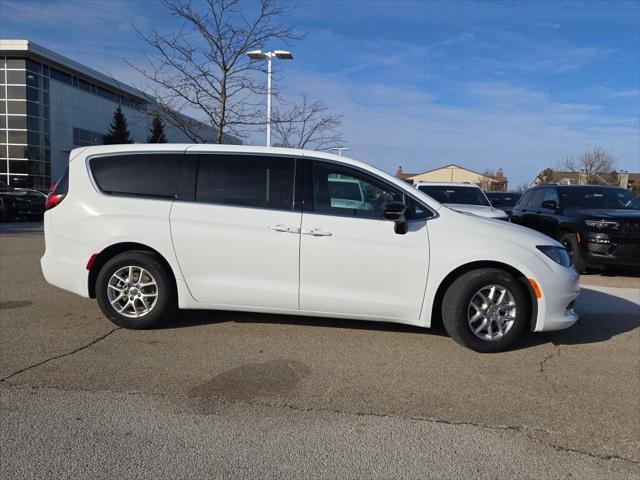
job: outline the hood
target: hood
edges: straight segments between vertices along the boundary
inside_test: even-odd
[[[534,256],[544,255],[535,247],[541,245],[564,247],[559,242],[544,234],[528,228],[505,221],[462,213],[445,207],[439,213],[440,218],[435,219],[429,226],[430,238],[443,245],[457,245],[459,249],[464,251],[463,255],[471,260],[480,258],[484,259],[493,258],[500,261],[503,252],[509,252],[506,262],[514,266]]]
[[[507,214],[502,210],[489,206],[478,205],[460,204],[443,204],[447,207],[460,212],[473,214],[474,215],[487,218],[507,218]]]
[[[564,211],[566,215],[577,216],[584,218],[605,219],[613,219],[640,220],[640,210],[624,209],[587,209],[573,210],[569,209]]]

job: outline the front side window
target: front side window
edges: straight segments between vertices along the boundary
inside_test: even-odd
[[[105,193],[117,195],[134,195],[175,198],[181,166],[182,154],[170,154],[156,153],[154,154],[131,154],[97,157],[90,159],[90,167],[97,186]]]
[[[546,188],[541,188],[543,189],[534,190],[532,194],[531,200],[529,202],[529,206],[534,207],[540,207],[544,198],[545,194]]]
[[[559,200],[557,192],[555,188],[547,188],[543,199],[543,202],[550,201],[555,201],[557,206],[559,202]]]
[[[196,194],[196,201],[201,202],[243,207],[293,210],[295,165],[295,159],[284,157],[249,155],[215,154],[207,154],[200,157],[197,177]]]
[[[398,202],[407,204],[407,218],[427,218],[431,213],[417,204],[414,200],[407,196],[400,190],[373,176],[345,166],[317,161],[312,161],[311,185],[313,201],[313,210],[318,213],[364,218],[382,219],[385,207],[390,202]]]
[[[533,192],[532,190],[529,190],[525,192],[517,203],[518,208],[519,207],[526,207],[528,204],[531,198],[531,196]]]

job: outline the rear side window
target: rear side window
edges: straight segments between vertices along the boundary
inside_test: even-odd
[[[90,160],[90,167],[97,186],[105,193],[112,194],[133,195],[175,198],[183,154],[130,154],[99,157]]]
[[[196,201],[217,204],[255,208],[263,208],[287,210],[293,209],[295,164],[295,158],[268,156],[211,154],[201,156],[198,169],[196,191]]]

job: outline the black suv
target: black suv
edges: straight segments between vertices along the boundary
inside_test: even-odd
[[[540,231],[558,240],[566,246],[572,256],[574,265],[579,272],[584,272],[587,267],[602,267],[607,265],[640,266],[640,201],[625,189],[617,187],[588,185],[541,185],[527,191],[514,208],[511,217],[512,222]]]
[[[510,216],[512,212],[513,208],[521,197],[522,193],[509,192],[505,192],[485,191],[485,193],[493,207],[500,209],[506,212]]]
[[[27,218],[33,220],[42,219],[47,196],[43,193],[34,189],[30,189],[14,188],[5,184],[4,182],[0,182],[0,220],[13,221],[19,218]]]

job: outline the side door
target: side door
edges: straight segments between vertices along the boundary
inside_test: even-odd
[[[557,229],[559,222],[558,220],[557,209],[545,208],[542,204],[547,201],[555,201],[556,206],[559,206],[559,199],[556,187],[546,187],[540,210],[539,219],[539,230],[543,233],[555,238]]]
[[[527,212],[528,208],[528,203],[534,190],[527,190],[523,195],[518,202],[514,207],[510,219],[510,221],[517,224],[524,225],[524,216]]]
[[[290,157],[213,153],[209,154],[186,154],[194,160],[192,174],[187,169],[181,180],[181,199],[187,195],[183,192],[193,185],[192,198],[187,201],[175,201],[170,215],[173,243],[178,261],[189,290],[197,301],[218,306],[259,307],[296,310],[298,306],[299,266],[299,253],[301,210],[294,200],[296,159]]]
[[[300,269],[300,310],[331,314],[361,316],[369,318],[415,320],[419,318],[429,268],[429,245],[426,218],[433,214],[393,185],[369,173],[337,163],[305,159],[305,193],[301,232]],[[408,207],[408,231],[404,234],[395,233],[394,223],[383,219],[384,206],[391,201],[405,203]],[[348,201],[357,197],[359,189],[365,196],[362,202]]]

